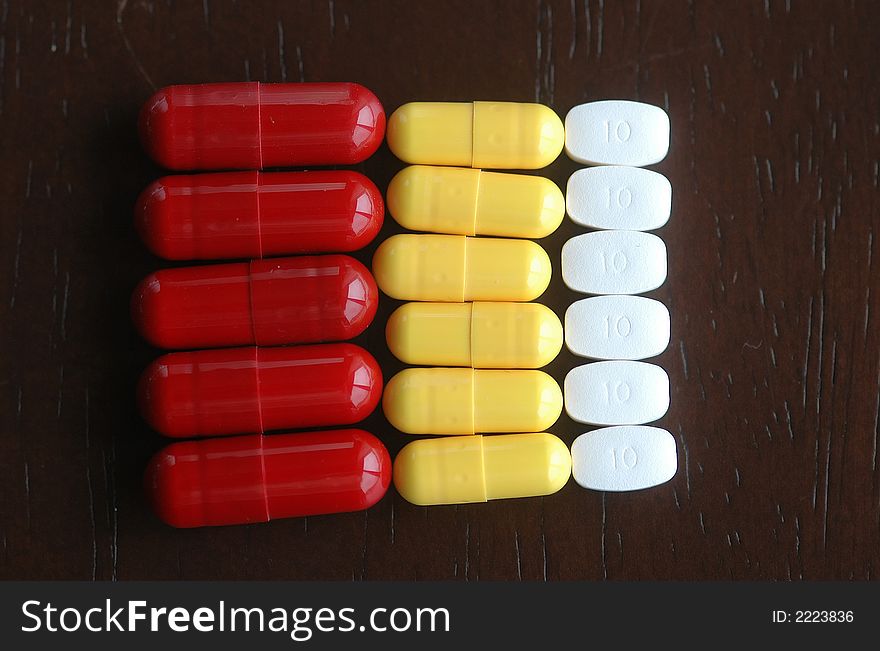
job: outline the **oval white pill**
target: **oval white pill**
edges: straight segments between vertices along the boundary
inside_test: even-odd
[[[638,296],[611,295],[586,298],[572,303],[566,311],[564,333],[567,347],[573,354],[598,359],[614,359],[635,360],[653,357],[663,352],[670,342],[670,317],[667,308],[660,301]]]
[[[591,363],[574,368],[567,375],[564,381],[564,404],[568,416],[578,422],[597,425],[635,425],[651,422],[662,418],[668,410],[670,401],[669,380],[667,373],[659,366],[645,362],[616,360]]]
[[[599,166],[577,170],[569,177],[566,193],[567,213],[574,222],[587,227],[601,229],[618,229],[643,231],[657,229],[667,223],[671,213],[672,189],[670,182],[665,176],[653,171],[636,167],[616,166]]]
[[[669,149],[670,123],[667,114],[659,107],[638,102],[618,100],[590,102],[573,107],[565,117],[565,150],[569,157],[580,163],[641,166],[657,163],[665,157]]]
[[[570,289],[590,294],[637,294],[655,289],[665,282],[667,274],[667,251],[663,240],[653,234],[634,231],[612,230],[591,232],[573,237],[564,244],[561,255],[563,280]]]
[[[572,444],[572,471],[575,481],[584,488],[606,491],[627,491],[643,489],[661,484],[671,479],[677,471],[677,451],[675,439],[667,430],[646,426],[618,426],[599,429],[578,436]]]

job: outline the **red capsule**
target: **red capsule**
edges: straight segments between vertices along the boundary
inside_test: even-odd
[[[364,348],[348,343],[273,348],[254,347],[171,353],[158,358],[143,373],[138,388],[138,397],[142,413],[151,426],[166,436],[187,437],[253,433],[286,429],[352,424],[366,418],[376,408],[382,393],[382,373],[375,359]]]
[[[377,309],[378,291],[371,273],[357,260],[345,255],[328,255],[256,260],[249,262],[166,269],[148,275],[133,292],[131,308],[133,320],[144,338],[157,347],[173,349],[252,345],[267,346],[294,343],[310,343],[351,339],[361,333],[371,322]]]
[[[145,475],[145,489],[156,513],[164,522],[176,527],[191,527],[254,523],[289,517],[356,511],[368,508],[384,497],[390,482],[392,464],[387,450],[378,439],[362,429],[343,430],[263,436],[255,435],[189,441],[173,443],[156,454],[149,463]]]
[[[261,173],[257,171],[166,176],[153,183],[140,195],[135,210],[135,224],[143,240],[154,254],[172,260],[239,258],[258,258],[289,254],[354,251],[368,244],[380,230],[384,216],[384,205],[381,193],[371,181],[356,171],[334,171]]]
[[[255,82],[168,86],[159,90],[144,104],[139,117],[139,131],[146,151],[159,164],[173,170],[258,169],[265,168],[316,165],[357,164],[372,155],[384,139],[385,112],[374,94],[362,86],[352,83],[299,83],[267,84]]]

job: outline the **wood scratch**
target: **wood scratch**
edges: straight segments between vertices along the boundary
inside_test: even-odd
[[[23,233],[23,225],[20,225],[18,229],[13,266],[13,272],[11,292],[9,307],[11,309],[15,307],[16,298],[20,272],[21,248]]]
[[[282,22],[279,18],[277,25],[278,47],[279,55],[280,74],[282,82],[287,82],[287,68],[285,60],[285,52],[284,31]]]
[[[71,48],[72,19],[72,4],[71,0],[68,0],[67,5],[67,13],[65,26],[64,53],[65,55],[69,55]]]
[[[118,578],[118,498],[115,485],[116,441],[115,436],[111,436],[109,456],[102,451],[105,486],[108,496],[108,518],[112,532],[110,543],[110,548],[112,565],[111,572],[111,580],[115,582]]]
[[[335,36],[335,30],[336,26],[335,21],[335,5],[334,0],[328,0],[328,5],[329,21],[331,38]]]
[[[685,349],[685,345],[683,340],[680,340],[680,353],[682,361],[683,372],[685,380],[688,380],[688,367]]]
[[[466,538],[465,543],[465,580],[468,581],[469,579],[470,557],[470,523],[466,521],[466,527],[465,534]]]
[[[297,61],[298,65],[299,79],[300,82],[305,82],[304,65],[302,51],[301,46],[297,44],[296,49]]]
[[[364,580],[366,576],[366,571],[368,539],[369,510],[364,511],[363,538],[363,543],[361,553],[361,562],[360,579]]]
[[[29,464],[26,459],[24,462],[24,484],[26,496],[26,518],[27,528],[30,532],[31,526],[31,492],[29,470]]]
[[[118,31],[125,47],[132,59],[139,73],[147,83],[150,88],[155,92],[156,86],[142,64],[137,54],[133,48],[126,34],[123,21],[123,14],[127,6],[128,0],[119,0],[117,5],[116,24]]]
[[[85,432],[86,468],[86,480],[88,489],[89,507],[89,515],[92,544],[92,581],[97,580],[97,565],[98,551],[97,542],[96,509],[90,463],[90,457],[89,453],[91,448],[90,441],[90,392],[87,384],[84,391]]]
[[[872,471],[876,471],[878,459],[878,438],[880,438],[880,355],[878,355],[877,365],[877,376],[875,386],[875,395],[877,396],[875,404],[874,425],[873,449],[872,460]]]
[[[584,0],[585,25],[586,27],[586,46],[585,50],[587,53],[587,58],[589,59],[592,47],[592,19],[590,11],[590,0]]]
[[[684,455],[685,467],[686,489],[689,501],[691,498],[690,468],[689,461],[689,453],[681,425],[679,425],[678,432],[682,450]]]
[[[811,296],[809,306],[809,315],[807,325],[807,337],[802,374],[802,383],[803,393],[802,406],[806,410],[809,373],[809,362],[812,339],[813,305],[814,300]]]
[[[790,408],[788,400],[784,400],[784,407],[786,415],[786,423],[788,432],[790,436],[790,440],[794,441],[794,434],[792,425],[792,421]]]
[[[56,418],[60,419],[62,411],[64,380],[64,365],[62,364],[59,370],[59,375],[58,392],[57,403]]]
[[[61,340],[66,342],[66,325],[70,285],[70,276],[69,271],[66,271],[62,299],[61,322],[60,326]]]
[[[601,559],[603,574],[603,579],[607,580],[608,576],[607,566],[606,551],[607,519],[607,514],[606,503],[607,493],[602,491],[602,513],[601,546]]]
[[[542,557],[543,579],[546,583],[548,579],[548,563],[546,543],[545,539],[544,508],[544,501],[542,496],[541,501],[541,516],[540,527],[541,535]]]
[[[517,572],[517,576],[518,580],[522,581],[522,572],[521,553],[519,541],[519,535],[518,531],[515,531],[515,548],[516,556]]]

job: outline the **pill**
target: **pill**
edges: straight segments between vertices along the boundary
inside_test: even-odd
[[[357,171],[336,171],[261,173],[257,171],[167,176],[156,181],[143,191],[135,207],[135,225],[146,245],[158,256],[173,260],[239,258],[257,258],[288,254],[354,251],[366,245],[376,236],[383,223],[384,212],[382,196],[374,184]]]
[[[670,136],[670,123],[667,114],[659,107],[634,101],[608,100],[587,103],[572,107],[565,119],[565,149],[569,157],[575,161],[587,164],[625,165],[640,166],[653,164],[662,160],[668,152]]]
[[[535,303],[484,302],[462,303],[440,303],[412,302],[400,306],[389,318],[386,328],[386,338],[389,349],[396,357],[407,364],[430,366],[463,366],[477,368],[539,368],[551,362],[560,351],[563,339],[562,325],[555,313],[545,306]]]
[[[546,106],[532,103],[488,102],[479,101],[471,103],[415,102],[403,105],[392,114],[388,121],[387,140],[390,149],[400,159],[410,164],[444,165],[479,168],[512,169],[537,169],[547,166],[557,158],[563,148],[565,135],[562,122],[555,112]]]
[[[672,435],[664,429],[647,426],[617,426],[594,430],[576,437],[571,449],[573,478],[583,488],[605,491],[628,491],[649,488],[666,482],[675,475],[677,468],[677,457],[676,444]]]
[[[561,258],[562,276],[565,283],[571,290],[595,294],[637,294],[655,289],[665,282],[667,274],[667,251],[663,240],[653,234],[635,231],[608,230],[587,233],[570,238],[562,247]]]
[[[408,444],[398,453],[393,466],[393,479],[396,489],[405,500],[417,505],[461,504],[500,499],[548,495],[563,489],[571,474],[571,457],[567,446],[558,438],[546,432],[487,436],[453,437],[417,440]]]
[[[145,492],[159,518],[171,526],[184,528],[265,522],[274,519],[364,510],[378,502],[386,492],[391,480],[392,464],[385,446],[373,435],[358,429],[339,430],[290,434],[237,436],[176,442],[159,451],[148,464],[144,478]]]
[[[576,170],[568,179],[566,191],[566,201],[568,216],[576,223],[587,227],[601,229],[619,229],[645,231],[659,228],[666,224],[671,214],[672,188],[668,179],[663,175],[653,171],[636,167],[606,165]]]
[[[669,408],[670,399],[669,378],[665,371],[657,365],[642,362],[614,360],[597,362],[578,366],[569,371],[564,380],[564,399],[566,412],[570,418],[578,422],[599,425],[633,425],[651,422],[663,417]]]
[[[541,295],[549,284],[552,272],[551,260],[540,245],[528,240],[493,238],[473,238],[455,235],[399,234],[386,239],[375,252],[372,265],[378,287],[390,297],[400,300],[413,300],[455,302],[470,301],[530,301]]]
[[[242,345],[271,345],[347,340],[359,334],[371,323],[377,309],[378,292],[371,274],[361,263],[346,255],[326,255],[268,259],[247,262],[164,269],[148,275],[134,291],[131,304],[132,319],[143,337],[153,345],[163,348],[201,348]]]
[[[555,423],[562,411],[562,392],[554,379],[544,372],[535,370],[476,370],[468,368],[409,368],[398,373],[388,382],[383,399],[383,410],[388,421],[400,431],[411,434],[468,435],[485,432],[528,432],[545,430]]]
[[[185,437],[254,433],[276,430],[352,424],[367,417],[377,406],[382,392],[382,375],[376,360],[365,350],[353,344],[337,343],[283,347],[252,347],[169,353],[158,358],[142,374],[138,387],[138,399],[142,414],[151,426],[166,436]]]
[[[670,316],[666,307],[658,301],[641,296],[612,295],[586,298],[572,303],[566,311],[564,328],[566,345],[572,353],[580,356],[601,359],[614,359],[635,360],[653,357],[663,352],[670,342]]]
[[[383,140],[385,125],[384,110],[374,94],[362,86],[352,83],[281,83],[240,82],[168,86],[157,91],[144,105],[139,115],[139,130],[145,150],[159,165],[175,170],[259,169],[271,167],[348,164],[360,163],[373,154]]]
[[[557,229],[565,215],[565,201],[561,191],[552,180],[537,176],[488,172],[467,168],[414,165],[402,169],[392,180],[387,190],[388,210],[400,225],[411,230],[467,235],[489,235],[506,237],[543,238]]]

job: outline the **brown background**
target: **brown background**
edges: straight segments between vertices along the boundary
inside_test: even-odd
[[[880,14],[873,2],[620,2],[609,0],[537,2],[142,2],[10,2],[0,5],[0,519],[0,578],[647,579],[867,579],[880,571],[880,471],[877,467],[880,406],[880,219],[877,215],[880,147],[880,75],[876,61]],[[680,470],[672,482],[647,492],[605,495],[570,484],[555,496],[470,506],[423,508],[408,505],[393,491],[369,512],[279,521],[260,526],[174,531],[150,515],[140,491],[141,469],[162,442],[135,413],[134,386],[141,369],[158,353],[138,339],[128,320],[128,296],[139,278],[164,263],[148,255],[131,228],[131,209],[138,192],[162,172],[147,160],[136,141],[135,112],[155,88],[169,84],[244,79],[272,81],[357,80],[376,92],[389,112],[407,100],[540,100],[563,114],[576,103],[603,98],[638,99],[665,107],[672,120],[671,154],[658,167],[674,187],[673,219],[660,233],[669,247],[670,279],[654,295],[671,307],[673,342],[659,359],[672,380],[672,407],[661,423],[678,438]],[[387,377],[400,368],[384,347],[383,327],[395,303],[384,297],[376,321],[358,341],[376,354]],[[384,148],[359,168],[383,187],[402,165]],[[377,412],[365,424],[395,453],[405,441]],[[575,296],[563,288],[558,271],[544,300],[561,314]],[[543,242],[556,262],[563,242],[578,231],[570,222]],[[544,171],[562,186],[576,166],[563,157]],[[584,429],[563,417],[552,430],[569,442]],[[578,360],[564,353],[549,368],[559,381]],[[377,242],[397,230],[390,218]],[[359,255],[368,263],[376,244]]]

